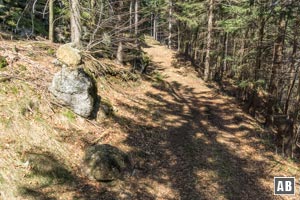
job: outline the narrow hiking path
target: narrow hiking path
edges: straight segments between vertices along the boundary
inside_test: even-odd
[[[266,135],[253,118],[245,114],[234,99],[219,94],[196,76],[195,70],[186,63],[177,62],[176,53],[148,38],[146,39],[148,46],[144,48],[152,60],[149,70],[149,74],[136,81],[124,81],[114,77],[99,78],[98,93],[102,100],[112,107],[114,113],[108,118],[99,117],[93,121],[87,121],[75,116],[63,109],[50,107],[47,100],[47,92],[40,100],[41,94],[21,81],[0,82],[1,93],[0,132],[1,151],[0,162],[0,199],[74,199],[93,200],[97,199],[110,200],[167,200],[264,199],[299,199],[299,194],[295,197],[273,197],[273,176],[295,176],[296,180],[300,177],[299,164],[277,155],[271,149]],[[81,162],[87,147],[96,143],[112,145],[127,153],[132,161],[132,168],[121,180],[110,183],[100,183],[89,180],[83,172]],[[29,80],[38,80],[41,85],[49,85],[51,80],[50,75],[59,69],[55,66],[47,65],[53,58],[47,55],[47,49],[44,54],[36,55],[34,63],[44,64],[40,66],[41,72],[36,73],[36,65],[20,62],[9,69],[17,71],[27,66],[27,70],[24,76]],[[21,111],[32,102],[38,102],[39,109],[24,116]],[[23,46],[23,54],[28,51],[28,42],[18,45],[19,50]],[[3,49],[13,49],[14,43],[8,41]],[[33,47],[46,49],[43,43]]]
[[[148,158],[148,163],[143,163],[141,168],[148,172],[139,176],[150,181],[151,189],[149,193],[149,199],[184,199],[188,200],[209,199],[277,199],[273,195],[273,176],[294,176],[299,173],[299,169],[292,163],[287,163],[273,152],[269,151],[264,142],[260,137],[263,133],[254,120],[246,114],[242,110],[233,99],[216,93],[203,82],[191,69],[187,70],[184,66],[174,67],[175,52],[150,40],[149,46],[144,49],[151,58],[159,75],[161,80],[160,84],[153,84],[151,89],[147,89],[143,91],[148,98],[141,102],[147,104],[142,113],[140,109],[136,109],[141,113],[146,115],[148,109],[152,118],[148,124],[136,123],[135,125],[145,130],[143,134],[130,134],[131,139],[127,140],[128,144],[146,152],[145,158]]]

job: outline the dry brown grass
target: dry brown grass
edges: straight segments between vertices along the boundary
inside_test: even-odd
[[[273,199],[272,192],[273,176],[300,176],[299,168],[295,162],[287,160],[275,154],[261,137],[265,134],[258,124],[238,107],[233,99],[217,94],[191,71],[182,66],[173,67],[175,53],[147,37],[149,47],[144,49],[152,58],[152,75],[135,82],[126,82],[114,77],[106,78],[98,77],[98,94],[112,107],[114,114],[107,118],[98,118],[94,120],[86,120],[77,116],[67,109],[53,104],[47,89],[53,74],[60,69],[50,64],[53,58],[49,49],[56,49],[57,45],[52,45],[45,42],[3,42],[0,46],[0,55],[10,55],[19,57],[0,73],[10,75],[11,79],[0,83],[0,198],[5,200],[22,199],[154,199],[162,200],[170,199],[242,199]],[[122,180],[112,183],[100,183],[89,181],[81,170],[81,162],[85,148],[95,142],[114,145],[130,155],[134,171]],[[18,53],[13,52],[16,45]]]

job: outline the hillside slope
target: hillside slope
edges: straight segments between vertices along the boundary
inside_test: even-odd
[[[275,199],[273,195],[273,176],[300,176],[299,168],[294,162],[285,160],[274,153],[268,144],[267,135],[253,119],[242,111],[235,100],[217,93],[198,78],[192,68],[176,63],[175,52],[160,45],[148,38],[148,45],[144,49],[152,59],[152,63],[148,70],[152,73],[137,82],[123,82],[113,77],[98,80],[98,93],[104,101],[113,106],[114,114],[108,118],[98,118],[94,120],[86,120],[59,106],[54,104],[47,90],[53,74],[60,69],[50,64],[53,58],[52,51],[57,47],[46,43],[5,42],[0,50],[1,55],[8,54],[16,54],[19,58],[4,69],[0,73],[10,75],[8,80],[0,81],[0,192],[0,199],[142,199],[158,199],[162,200],[171,199]],[[111,183],[99,183],[88,180],[81,171],[81,163],[85,148],[96,143],[114,145],[129,154],[133,167],[132,172],[122,180]],[[16,44],[19,51],[14,53],[13,49]]]

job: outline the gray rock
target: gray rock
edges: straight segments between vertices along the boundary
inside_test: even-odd
[[[92,179],[99,181],[112,181],[121,178],[128,169],[130,169],[130,162],[127,155],[123,152],[117,148],[107,144],[97,145],[89,147],[86,151],[84,160],[83,164],[84,164],[83,168],[88,176]]]
[[[77,66],[81,64],[81,60],[82,58],[78,49],[74,48],[72,43],[66,43],[68,44],[61,45],[58,49],[56,53],[56,55],[57,59],[66,64],[69,66]]]
[[[81,69],[73,69],[63,68],[62,70],[54,75],[51,86],[49,87],[49,91],[64,105],[69,107],[77,114],[83,117],[89,117],[94,109],[94,105],[96,93],[95,86],[91,78]]]

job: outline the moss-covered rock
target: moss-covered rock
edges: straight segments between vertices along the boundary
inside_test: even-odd
[[[97,145],[88,148],[85,155],[84,162],[84,167],[85,171],[89,177],[89,178],[94,179],[98,181],[112,181],[121,178],[124,174],[130,167],[130,163],[127,155],[123,152],[117,148],[107,144]]]

